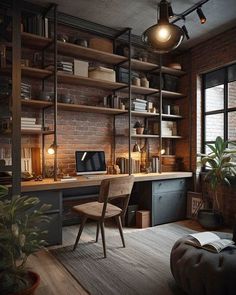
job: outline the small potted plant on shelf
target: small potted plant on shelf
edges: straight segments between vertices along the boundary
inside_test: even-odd
[[[135,125],[134,123],[134,127],[136,130],[136,134],[143,134],[144,130],[144,125],[140,122],[142,121],[136,121]]]
[[[207,144],[207,145],[211,151],[209,154],[200,154],[201,158],[200,164],[207,169],[206,173],[204,177],[204,180],[208,189],[212,204],[210,209],[200,209],[198,212],[198,220],[201,225],[206,228],[213,229],[220,227],[223,223],[223,216],[224,206],[223,191],[226,185],[230,186],[233,179],[236,175],[236,162],[233,161],[233,158],[236,154],[236,149],[229,149],[228,146],[229,144],[236,145],[236,142],[224,141],[221,137],[217,137],[214,144]]]
[[[43,214],[52,206],[50,205],[39,205],[39,199],[35,197],[23,196],[9,196],[8,189],[4,186],[0,186],[0,262],[0,295],[6,295],[33,294],[40,282],[40,278],[38,274],[27,269],[26,264],[28,256],[34,253],[47,243],[42,239],[42,235],[46,233],[39,228],[39,224],[42,222],[48,222],[49,218]]]

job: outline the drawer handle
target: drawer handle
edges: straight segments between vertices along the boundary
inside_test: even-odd
[[[160,186],[163,184],[161,183],[157,184]]]
[[[159,199],[160,201],[162,198],[162,196],[160,196]]]

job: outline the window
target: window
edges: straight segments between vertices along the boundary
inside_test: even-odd
[[[206,145],[206,144],[214,142],[216,137],[219,136],[223,137],[226,140],[236,140],[236,64],[234,64],[211,72],[203,75],[203,135],[203,141],[202,152],[206,153],[210,152]]]

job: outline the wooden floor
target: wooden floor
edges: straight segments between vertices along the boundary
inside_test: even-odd
[[[57,260],[50,253],[48,249],[40,251],[36,256],[30,256],[28,265],[41,276],[41,283],[35,294],[36,295],[83,295],[88,294],[83,288]],[[74,244],[75,239],[78,231],[78,226],[69,226],[63,228],[63,245],[59,246],[51,247],[52,248],[65,246]],[[85,227],[84,231],[82,235],[81,240],[85,241],[94,240],[96,233],[96,223],[89,222]],[[189,220],[178,222],[178,223],[194,230],[201,231],[203,230],[196,221]],[[107,244],[109,244],[109,238],[115,235],[119,235],[118,229],[113,226],[113,224],[106,225],[106,230]],[[131,228],[124,228],[124,233],[138,231],[143,229]]]

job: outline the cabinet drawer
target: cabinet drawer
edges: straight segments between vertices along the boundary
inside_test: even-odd
[[[62,193],[59,191],[44,191],[42,192],[31,192],[27,193],[28,196],[37,197],[39,198],[40,202],[39,206],[41,206],[43,204],[50,204],[52,205],[50,209],[48,210],[59,210],[61,213],[62,201]]]
[[[176,179],[172,180],[154,181],[152,183],[152,190],[153,194],[157,194],[167,192],[171,192],[185,190],[186,188],[186,180],[184,179]]]
[[[156,225],[170,222],[183,219],[185,218],[186,208],[186,191],[176,193],[174,192],[158,194],[159,195],[154,195],[152,201],[152,225]]]

